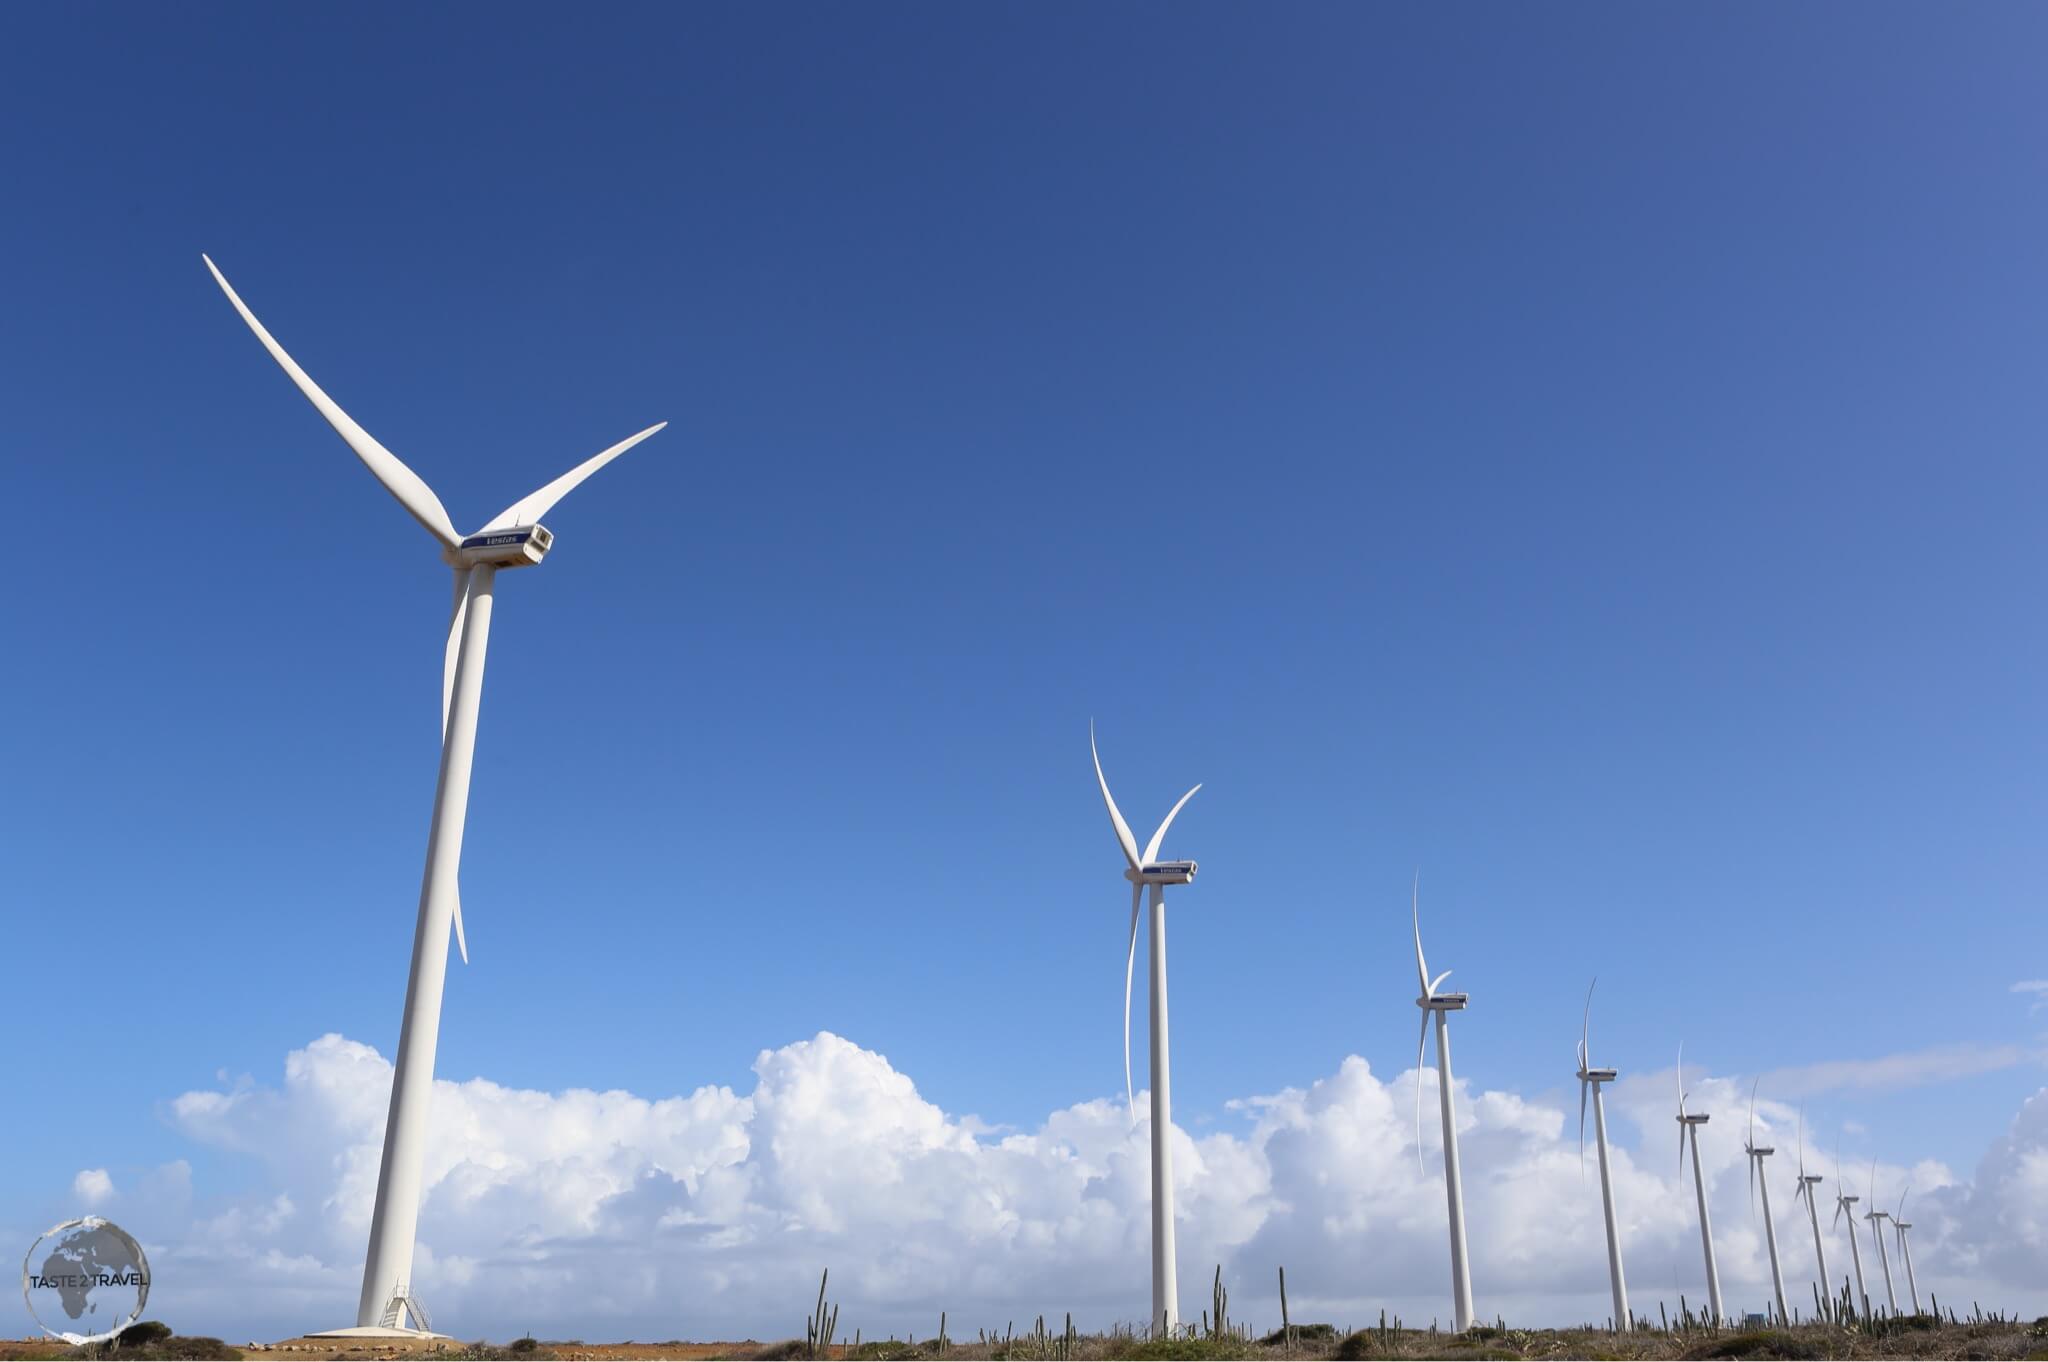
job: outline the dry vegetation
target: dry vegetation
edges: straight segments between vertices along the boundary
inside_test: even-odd
[[[1026,1332],[977,1330],[973,1338],[822,1340],[813,1314],[810,1336],[776,1343],[593,1343],[522,1338],[500,1346],[483,1343],[393,1347],[351,1346],[338,1349],[305,1339],[257,1348],[302,1362],[325,1357],[351,1362],[397,1357],[432,1362],[622,1362],[626,1359],[833,1359],[837,1362],[980,1362],[984,1359],[1068,1360],[1237,1359],[1714,1359],[1939,1358],[2048,1359],[2048,1316],[2030,1323],[1990,1316],[1939,1319],[1926,1314],[1838,1325],[1806,1324],[1767,1329],[1643,1328],[1621,1335],[1602,1328],[1524,1330],[1489,1324],[1460,1335],[1401,1327],[1390,1321],[1348,1333],[1328,1324],[1298,1324],[1257,1337],[1231,1321],[1219,1329],[1204,1325],[1169,1339],[1143,1338],[1126,1329],[1088,1335],[1038,1318]],[[30,1359],[119,1362],[153,1359],[243,1358],[246,1354],[216,1339],[183,1337],[154,1324],[139,1326],[114,1344],[72,1349],[60,1343],[0,1341],[0,1362]]]

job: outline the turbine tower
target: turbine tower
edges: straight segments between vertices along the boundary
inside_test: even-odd
[[[1764,1174],[1763,1160],[1775,1152],[1774,1147],[1758,1146],[1755,1142],[1755,1101],[1758,1079],[1753,1084],[1745,1151],[1750,1160],[1750,1189],[1753,1209],[1759,1188],[1761,1188],[1763,1213],[1776,1308],[1780,1325],[1790,1322],[1771,1206],[1768,1194],[1768,1178]]]
[[[1803,1108],[1799,1117],[1799,1170],[1794,1188],[1795,1202],[1803,1198],[1808,1206],[1816,1256],[1820,1296],[1824,1311],[1830,1298],[1829,1275],[1823,1237],[1818,1224],[1817,1207],[1817,1187],[1824,1180],[1822,1175],[1805,1173],[1803,1150]]]
[[[1849,1241],[1851,1246],[1858,1305],[1862,1315],[1867,1316],[1870,1312],[1870,1303],[1860,1257],[1860,1248],[1855,1231],[1857,1215],[1853,1208],[1860,1198],[1847,1192],[1847,1185],[1841,1174],[1840,1156],[1838,1147],[1836,1212],[1831,1222],[1831,1227],[1838,1225],[1845,1214],[1849,1217]]]
[[[1872,1161],[1870,1207],[1865,1217],[1870,1223],[1873,1237],[1877,1244],[1887,1295],[1888,1312],[1894,1315],[1898,1313],[1897,1299],[1886,1246],[1880,1222],[1890,1219],[1890,1214],[1878,1208],[1875,1195],[1875,1159]]]
[[[252,313],[211,260],[201,257],[236,311],[279,366],[392,496],[440,543],[442,559],[453,569],[453,605],[444,653],[441,758],[356,1330],[380,1334],[428,1334],[431,1326],[412,1287],[411,1276],[450,927],[467,962],[457,876],[497,571],[540,563],[554,540],[539,518],[590,475],[667,424],[654,425],[600,453],[501,512],[470,537],[458,535],[441,501],[424,481],[345,413],[293,360]]]
[[[1587,991],[1581,1036],[1576,1053],[1581,1102],[1579,1137],[1582,1178],[1584,1168],[1585,1118],[1588,1092],[1590,1088],[1595,1121],[1596,1140],[1609,1265],[1614,1324],[1617,1331],[1627,1331],[1633,1326],[1629,1311],[1610,1172],[1608,1146],[1601,1086],[1617,1077],[1618,1071],[1611,1068],[1594,1069],[1590,1065],[1589,1039],[1590,1003],[1597,976]]]
[[[1725,1320],[1706,1193],[1697,1147],[1697,1129],[1711,1120],[1707,1113],[1688,1113],[1685,1106],[1687,1095],[1683,1083],[1683,1044],[1679,1050],[1678,1070],[1679,1176],[1683,1178],[1688,1144],[1691,1148],[1699,1220],[1712,1318],[1717,1327]]]
[[[1421,1065],[1433,1018],[1438,1058],[1440,1108],[1450,1242],[1455,1328],[1461,1334],[1475,1324],[1454,1108],[1453,1081],[1447,1029],[1447,1013],[1466,1008],[1469,994],[1437,992],[1450,970],[1430,979],[1419,934],[1419,874],[1412,890],[1411,908],[1420,992],[1416,1002],[1423,1013],[1418,1039],[1416,1094],[1416,1140],[1419,1169],[1422,1163],[1421,1118]]]
[[[1907,1192],[1902,1192],[1898,1211],[1893,1219],[1893,1223],[1909,1283],[1909,1289],[1914,1316],[1921,1314],[1921,1307],[1917,1292],[1917,1284],[1909,1248],[1908,1232],[1912,1227],[1910,1223],[1903,1220],[1903,1210]]]
[[[1181,1322],[1178,1315],[1171,1150],[1170,1071],[1168,1041],[1165,886],[1191,883],[1198,865],[1193,861],[1158,861],[1162,841],[1175,817],[1201,785],[1191,788],[1171,809],[1140,855],[1131,831],[1111,795],[1102,769],[1091,723],[1091,751],[1101,793],[1127,864],[1125,875],[1133,887],[1124,1015],[1124,1051],[1131,1122],[1136,1123],[1129,1045],[1130,1007],[1141,898],[1150,886],[1150,1082],[1152,1227],[1152,1292],[1151,1327],[1167,1334]]]

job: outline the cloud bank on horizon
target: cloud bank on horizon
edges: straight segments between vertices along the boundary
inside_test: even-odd
[[[442,1328],[465,1337],[781,1337],[797,1330],[827,1266],[846,1331],[933,1333],[942,1308],[955,1335],[1045,1312],[1093,1329],[1143,1314],[1148,1278],[1147,1126],[1130,1127],[1121,1095],[1064,1107],[1031,1131],[994,1131],[928,1103],[884,1056],[823,1033],[758,1055],[750,1094],[715,1086],[656,1100],[624,1092],[514,1090],[483,1079],[436,1082],[416,1284]],[[1175,1134],[1184,1303],[1192,1317],[1213,1264],[1222,1264],[1237,1317],[1277,1319],[1275,1267],[1287,1267],[1294,1319],[1366,1322],[1384,1306],[1412,1322],[1449,1317],[1444,1193],[1433,1113],[1416,1148],[1413,1068],[1384,1081],[1356,1056],[1316,1083],[1230,1103],[1242,1130]],[[243,1082],[177,1096],[167,1116],[191,1140],[251,1159],[256,1185],[231,1196],[205,1195],[182,1160],[120,1185],[105,1169],[80,1170],[77,1192],[142,1236],[158,1280],[151,1307],[189,1330],[272,1338],[352,1320],[380,1153],[392,1065],[371,1047],[331,1033],[288,1055],[281,1087]],[[1477,1307],[1529,1326],[1605,1318],[1605,1257],[1595,1175],[1582,1170],[1576,1121],[1564,1107],[1457,1084]],[[1937,1163],[1876,1167],[1878,1199],[1891,1208],[1907,1185],[1922,1292],[2031,1310],[2048,1269],[2048,1088],[2028,1099],[1967,1182]],[[1621,1081],[1610,1093],[1611,1118],[1640,1137],[1613,1160],[1633,1302],[1639,1311],[1704,1295],[1690,1184],[1678,1182],[1671,1071]],[[1743,1079],[1693,1077],[1690,1106],[1715,1114],[1701,1139],[1729,1308],[1761,1309],[1769,1276],[1740,1150],[1749,1092]],[[1779,1201],[1778,1228],[1790,1296],[1809,1302],[1813,1244],[1804,1214]],[[1780,1149],[1771,1174],[1789,1185],[1798,1162],[1791,1107],[1763,1100],[1756,1110]],[[1835,1133],[1806,1130],[1807,1163],[1833,1178]],[[1849,1261],[1839,1228],[1828,1241],[1838,1282]],[[1868,1197],[1868,1161],[1843,1169],[1855,1192]]]

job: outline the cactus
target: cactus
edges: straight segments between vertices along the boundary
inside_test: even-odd
[[[1212,1309],[1205,1313],[1205,1331],[1211,1339],[1222,1339],[1228,1335],[1228,1291],[1221,1281],[1220,1262],[1216,1267],[1212,1285]]]
[[[820,1289],[813,1315],[806,1323],[806,1357],[812,1359],[823,1358],[828,1354],[836,1327],[838,1310],[836,1305],[827,1308],[825,1296],[829,1272],[829,1267],[821,1273]]]
[[[1283,1341],[1283,1355],[1291,1358],[1293,1349],[1293,1338],[1287,1303],[1284,1265],[1278,1268],[1279,1286],[1279,1298],[1283,1321],[1282,1335]]]

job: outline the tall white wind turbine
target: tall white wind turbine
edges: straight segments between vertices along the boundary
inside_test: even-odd
[[[1195,861],[1162,861],[1157,858],[1166,832],[1183,806],[1202,787],[1199,783],[1179,799],[1140,854],[1130,828],[1113,799],[1102,770],[1091,723],[1091,751],[1101,793],[1127,864],[1125,875],[1133,887],[1124,1015],[1124,1047],[1128,1101],[1133,1125],[1136,1121],[1129,1046],[1130,1006],[1141,898],[1150,886],[1150,996],[1152,1255],[1152,1303],[1150,1327],[1166,1333],[1179,1325],[1171,1153],[1170,1071],[1168,1041],[1165,886],[1191,883],[1198,867]]]
[[[357,1324],[358,1331],[416,1333],[431,1329],[411,1279],[450,926],[467,961],[457,878],[497,570],[541,563],[554,539],[539,518],[592,473],[665,426],[665,421],[619,442],[507,508],[470,536],[458,535],[441,501],[424,481],[345,413],[282,348],[236,293],[209,257],[202,257],[222,291],[273,359],[391,495],[434,537],[453,572],[453,606],[444,653],[441,757]]]
[[[1890,1219],[1890,1214],[1879,1208],[1875,1194],[1875,1158],[1872,1162],[1870,1208],[1864,1217],[1870,1222],[1872,1235],[1878,1248],[1887,1296],[1888,1311],[1895,1316],[1898,1312],[1898,1304],[1881,1222]]]
[[[1608,1146],[1601,1087],[1618,1076],[1617,1069],[1591,1067],[1589,1045],[1590,1003],[1596,979],[1589,986],[1582,1023],[1582,1034],[1576,1053],[1581,1102],[1579,1138],[1581,1168],[1583,1176],[1585,1123],[1587,1096],[1590,1089],[1595,1120],[1597,1153],[1609,1264],[1614,1326],[1619,1332],[1632,1329],[1610,1172]]]
[[[1454,1105],[1454,1089],[1447,1025],[1448,1012],[1465,1009],[1470,995],[1437,991],[1451,970],[1430,978],[1419,934],[1419,874],[1412,889],[1411,910],[1420,992],[1416,1002],[1423,1013],[1418,1040],[1416,1103],[1416,1143],[1419,1169],[1422,1163],[1421,1115],[1422,1089],[1421,1066],[1433,1018],[1437,1048],[1442,1141],[1448,1209],[1455,1329],[1462,1334],[1476,1322],[1472,1297]]]
[[[1849,1235],[1855,1279],[1857,1306],[1861,1314],[1867,1316],[1870,1311],[1870,1302],[1860,1257],[1860,1249],[1855,1230],[1857,1215],[1854,1209],[1860,1198],[1848,1192],[1848,1185],[1842,1176],[1838,1146],[1836,1211],[1830,1226],[1839,1225],[1845,1213],[1849,1221]]]
[[[1758,1146],[1755,1141],[1755,1100],[1757,1079],[1753,1086],[1745,1148],[1750,1161],[1750,1184],[1753,1210],[1757,1193],[1761,1189],[1763,1214],[1776,1308],[1779,1324],[1790,1323],[1772,1210],[1768,1193],[1768,1178],[1764,1172],[1764,1159],[1775,1153],[1774,1147]]]
[[[1706,1191],[1697,1148],[1697,1129],[1711,1120],[1707,1113],[1688,1113],[1686,1109],[1687,1094],[1683,1082],[1683,1047],[1681,1043],[1678,1061],[1679,1176],[1682,1180],[1689,1143],[1692,1159],[1699,1220],[1707,1280],[1711,1318],[1717,1327],[1725,1320]]]
[[[1922,1314],[1908,1238],[1908,1231],[1913,1227],[1902,1218],[1907,1192],[1902,1191],[1899,1208],[1893,1219],[1893,1223],[1908,1279],[1912,1307],[1914,1315]]]
[[[1821,1306],[1824,1312],[1831,1312],[1832,1296],[1823,1236],[1818,1224],[1817,1205],[1817,1187],[1825,1179],[1820,1175],[1807,1173],[1804,1167],[1803,1144],[1803,1108],[1799,1118],[1799,1168],[1794,1190],[1795,1201],[1803,1199],[1808,1207],[1816,1257]]]

